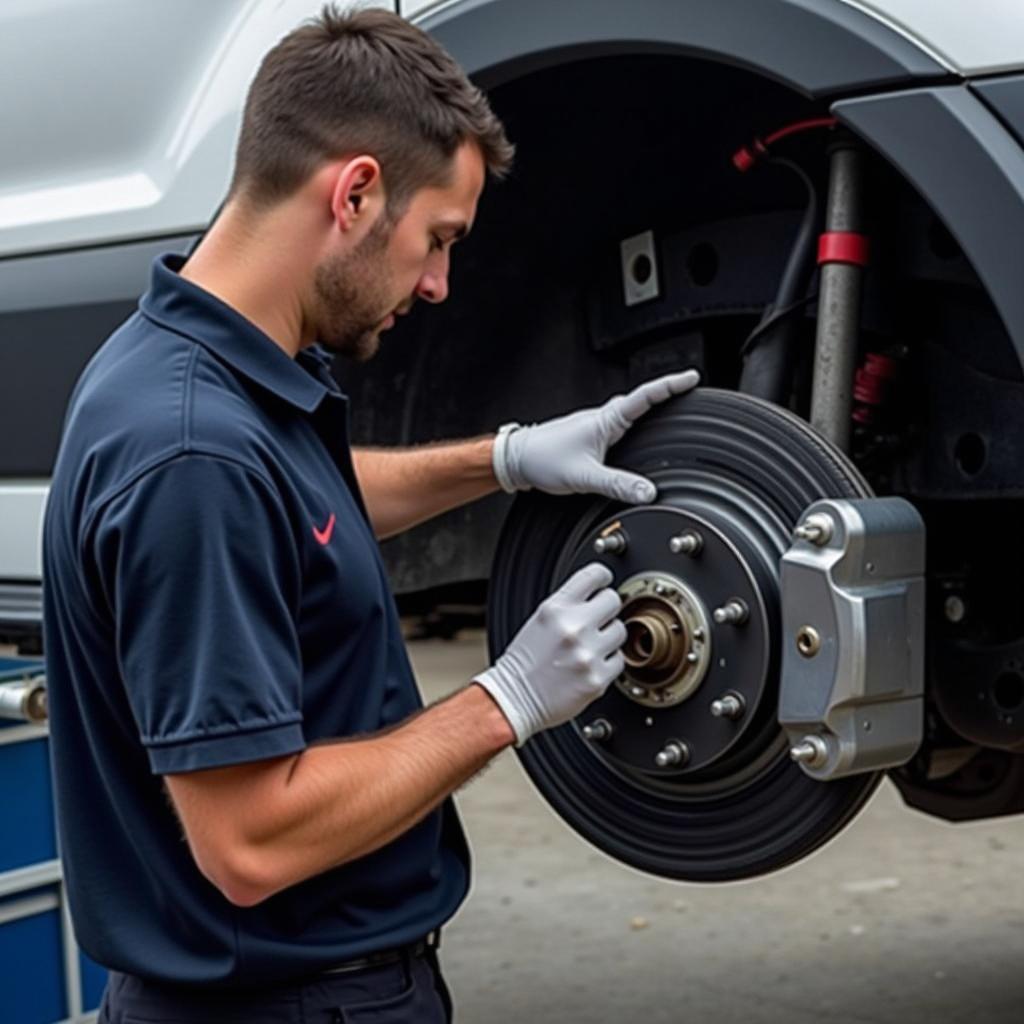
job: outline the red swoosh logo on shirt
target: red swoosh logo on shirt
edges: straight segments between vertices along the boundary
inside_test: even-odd
[[[314,537],[319,544],[326,546],[329,542],[331,538],[335,524],[335,514],[332,512],[325,526],[322,530],[317,528],[315,524],[313,526],[313,533]]]

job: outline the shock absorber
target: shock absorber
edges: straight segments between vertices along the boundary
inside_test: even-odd
[[[843,451],[850,451],[854,379],[856,366],[863,273],[868,261],[868,243],[864,232],[864,150],[851,136],[835,142],[831,150],[829,187],[826,208],[825,230],[819,241],[818,261],[820,268],[818,312],[810,422],[822,434]]]

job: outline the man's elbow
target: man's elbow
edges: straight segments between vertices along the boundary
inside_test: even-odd
[[[218,850],[192,848],[193,857],[201,874],[234,906],[245,908],[258,905],[285,886],[272,870],[270,856],[264,851],[257,851],[236,845],[229,848]]]

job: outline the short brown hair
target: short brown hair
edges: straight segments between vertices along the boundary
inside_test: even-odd
[[[340,9],[328,3],[319,15],[286,35],[263,59],[246,99],[231,190],[264,207],[293,194],[323,162],[348,153],[364,152],[374,156],[381,165],[389,212],[394,215],[419,188],[446,183],[455,151],[465,141],[476,142],[492,175],[503,177],[511,165],[514,149],[482,92],[472,84],[450,55],[429,35],[393,13],[380,9]]]

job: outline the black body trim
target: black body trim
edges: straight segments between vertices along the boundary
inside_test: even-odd
[[[570,59],[628,53],[681,53],[749,68],[813,98],[928,80],[949,79],[953,76],[914,44],[879,21],[847,5],[816,0],[687,0],[686,4],[658,0],[632,0],[628,5],[613,0],[463,0],[426,16],[419,24],[436,36],[461,65],[486,88]]]
[[[1011,338],[1019,359],[1024,366],[1024,290],[1020,285],[1020,247],[1024,232],[1024,150],[1003,124],[966,85],[915,90],[837,102],[831,110],[897,168],[931,206],[960,245],[987,290]]]
[[[993,79],[972,83],[972,88],[1004,122],[1016,136],[1019,142],[1024,146],[1024,74],[997,79]]]

